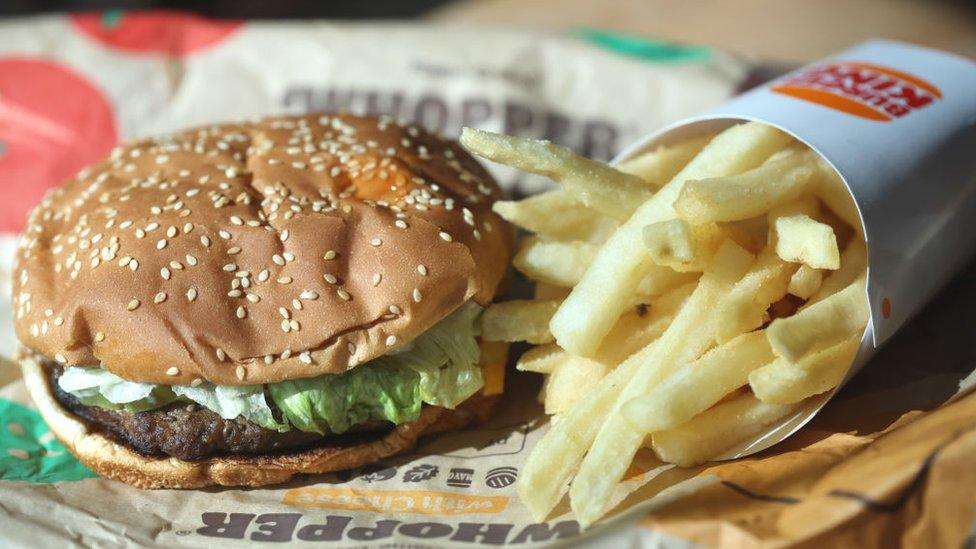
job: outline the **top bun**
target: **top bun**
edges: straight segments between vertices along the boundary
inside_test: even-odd
[[[16,333],[24,345],[65,365],[101,365],[127,380],[166,384],[196,384],[204,380],[221,385],[256,384],[342,372],[412,340],[469,299],[487,305],[496,292],[511,253],[512,229],[490,209],[502,192],[487,172],[457,145],[412,126],[400,126],[389,119],[341,115],[266,118],[246,123],[205,127],[119,146],[108,157],[52,192],[32,211],[16,257],[14,292]]]

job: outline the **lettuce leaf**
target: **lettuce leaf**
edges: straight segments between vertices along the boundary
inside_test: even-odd
[[[321,433],[342,433],[354,425],[370,420],[381,420],[399,424],[416,420],[424,403],[453,409],[484,386],[478,362],[480,350],[476,339],[480,307],[470,301],[403,348],[343,373],[255,386],[218,386],[206,383],[197,387],[157,385],[127,381],[101,368],[67,367],[59,380],[59,385],[87,405],[138,412],[158,408],[176,400],[195,402],[227,419],[242,417],[266,428],[284,432],[293,427],[303,431]],[[276,418],[266,398],[267,393],[281,412],[282,418]]]
[[[58,381],[61,389],[75,396],[82,404],[115,410],[124,410],[132,412],[138,412],[160,408],[178,399],[169,386],[128,381],[102,368],[91,368],[69,367],[64,370]]]

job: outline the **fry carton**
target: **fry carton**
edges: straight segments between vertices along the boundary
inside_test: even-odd
[[[854,199],[864,232],[869,258],[867,292],[872,316],[847,379],[865,366],[878,349],[972,259],[976,250],[976,211],[976,165],[970,156],[976,145],[976,63],[962,57],[907,44],[881,40],[867,42],[835,56],[791,72],[699,115],[676,123],[635,143],[614,160],[618,163],[657,146],[721,129],[743,121],[760,121],[777,127],[814,149],[836,170]],[[780,442],[808,422],[840,388],[810,399],[799,411],[758,436],[727,452],[726,458],[747,456]]]

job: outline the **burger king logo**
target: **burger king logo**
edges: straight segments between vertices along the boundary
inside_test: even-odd
[[[771,91],[813,103],[869,120],[885,122],[908,115],[941,99],[941,91],[929,82],[908,73],[872,64],[844,61],[809,68],[772,86]]]

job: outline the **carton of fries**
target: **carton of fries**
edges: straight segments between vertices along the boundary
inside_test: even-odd
[[[855,228],[862,226],[868,255],[866,285],[870,315],[860,346],[845,342],[845,382],[867,363],[884,343],[972,259],[976,248],[976,166],[970,155],[976,145],[976,102],[972,101],[976,82],[976,62],[942,52],[891,41],[870,41],[823,61],[795,71],[733,99],[701,115],[676,123],[637,142],[615,159],[617,166],[627,166],[644,151],[701,136],[746,120],[771,124],[805,144],[835,169],[854,200],[846,206],[838,189],[816,193],[823,203]],[[844,382],[804,404],[800,410],[725,452],[721,459],[749,455],[776,444],[810,421]],[[806,263],[790,279],[790,284],[812,284],[800,278],[818,275]],[[817,354],[824,363],[826,351]]]

